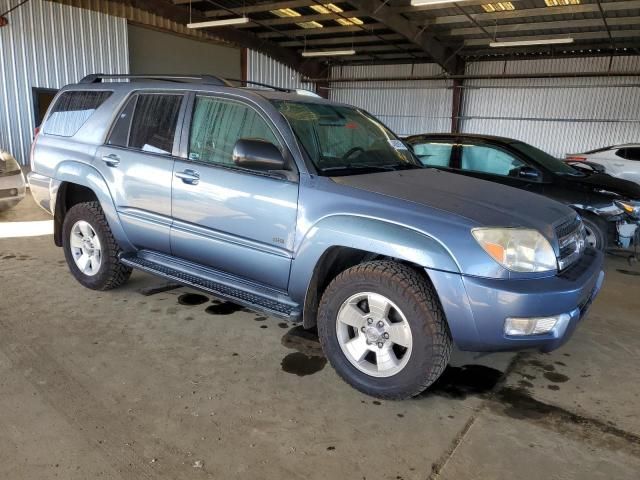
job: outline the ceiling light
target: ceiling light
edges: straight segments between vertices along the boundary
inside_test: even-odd
[[[352,49],[348,50],[335,50],[313,51],[304,51],[300,54],[304,57],[312,57],[335,56],[339,56],[354,55],[356,52]]]
[[[343,9],[332,3],[327,3],[329,4],[319,5],[311,5],[310,8],[319,13],[323,14],[327,14],[332,12],[337,13],[343,12]]]
[[[452,3],[456,2],[460,3],[462,1],[469,1],[467,0],[411,0],[410,4],[413,6],[434,5],[439,4]]]
[[[250,22],[250,19],[247,17],[239,17],[233,18],[219,20],[191,23],[187,24],[187,28],[193,29],[208,28],[212,28],[232,25],[245,24]]]
[[[323,28],[323,25],[318,22],[314,21],[307,21],[309,22],[305,22],[297,23],[297,25],[304,29]]]
[[[356,25],[361,25],[365,23],[360,19],[356,17],[351,17],[347,19],[345,18],[340,18],[336,19],[336,22],[341,25],[345,26]]]
[[[296,17],[301,16],[301,14],[294,10],[290,8],[281,8],[283,9],[272,10],[269,12],[279,17]]]
[[[496,42],[492,42],[488,45],[493,48],[508,47],[526,46],[539,45],[562,44],[574,43],[574,39],[570,37],[565,38],[545,39],[533,40],[511,41]]]
[[[497,2],[493,3],[485,4],[481,5],[484,10],[488,13],[504,11],[512,11],[516,9],[512,2]]]
[[[545,4],[549,7],[563,6],[572,5],[579,5],[581,2],[581,0],[545,0]]]

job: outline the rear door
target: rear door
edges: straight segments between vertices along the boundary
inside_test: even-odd
[[[615,156],[611,158],[606,167],[606,173],[618,177],[640,183],[640,147],[626,147],[615,151]]]
[[[204,94],[195,96],[185,123],[190,126],[183,136],[183,152],[186,158],[175,160],[173,180],[171,246],[174,255],[226,272],[283,290],[287,287],[293,250],[298,198],[298,182],[280,176],[239,168],[233,162],[232,153],[236,141],[242,137],[270,141],[281,150],[291,169],[295,169],[293,160],[277,130],[267,117],[255,106],[238,99]]]
[[[116,119],[106,143],[97,152],[95,164],[107,181],[124,229],[130,241],[137,247],[170,253],[171,200],[171,187],[173,174],[174,154],[177,150],[176,131],[185,95],[179,92],[163,92],[143,93],[132,94],[125,104]]]

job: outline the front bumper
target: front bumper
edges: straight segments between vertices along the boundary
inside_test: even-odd
[[[585,316],[591,304],[600,290],[604,279],[603,264],[603,254],[592,249],[586,249],[582,259],[565,271],[553,277],[529,280],[509,280],[481,278],[428,270],[429,275],[439,295],[455,343],[461,350],[478,351],[508,351],[525,349],[554,350],[568,340],[578,324]],[[507,317],[546,317],[565,313],[569,315],[569,320],[558,324],[549,333],[527,336],[509,336],[504,334],[504,322]]]

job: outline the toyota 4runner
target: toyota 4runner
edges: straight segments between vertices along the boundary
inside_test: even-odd
[[[602,254],[585,245],[584,225],[573,209],[531,193],[422,166],[400,139],[374,117],[355,107],[280,89],[237,88],[216,77],[154,77],[93,75],[59,91],[32,146],[30,186],[37,203],[54,216],[54,244],[62,247],[71,272],[82,285],[95,290],[111,289],[127,281],[133,267],[231,300],[247,307],[317,328],[324,352],[340,377],[364,393],[395,400],[416,395],[434,382],[446,368],[453,343],[462,350],[485,351],[557,348],[569,337],[603,284]]]

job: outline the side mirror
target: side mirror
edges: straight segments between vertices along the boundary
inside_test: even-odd
[[[533,179],[538,179],[540,178],[540,174],[537,170],[532,167],[528,166],[524,166],[519,169],[518,175],[520,178]]]
[[[274,145],[268,141],[256,139],[239,139],[235,144],[232,156],[235,165],[244,168],[258,171],[285,170],[285,161],[279,149]]]

